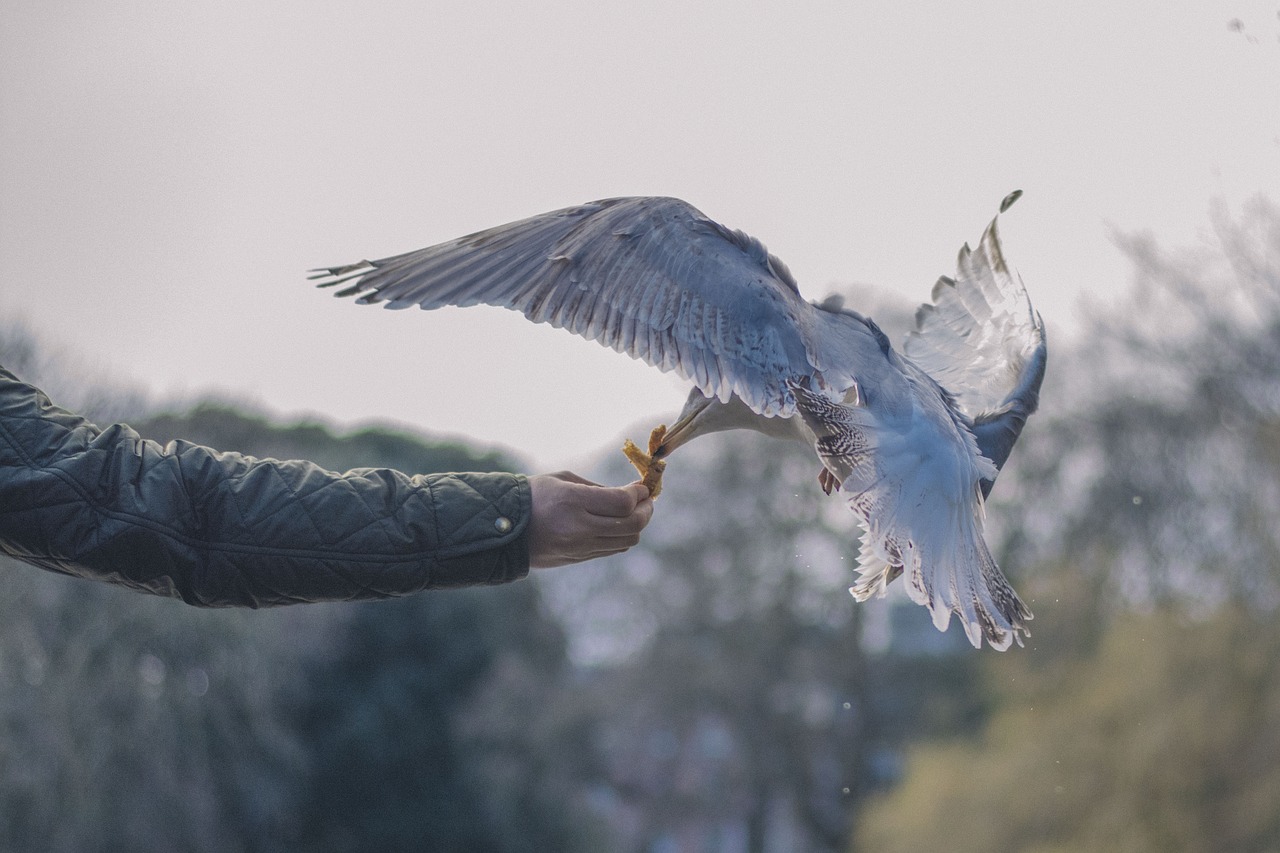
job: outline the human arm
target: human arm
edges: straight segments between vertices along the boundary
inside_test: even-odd
[[[619,490],[601,490],[584,504],[557,500],[535,522],[531,480],[514,474],[452,474],[411,476],[384,469],[360,469],[337,475],[306,462],[261,460],[178,441],[163,445],[145,439],[123,424],[102,429],[52,404],[42,393],[0,368],[0,552],[54,571],[102,580],[204,606],[267,606],[299,602],[392,597],[428,588],[506,582],[527,574],[531,541],[559,542],[555,561],[541,560],[539,566],[578,561],[603,550],[589,537],[576,551],[554,536],[532,536],[543,526],[564,533],[566,512]]]

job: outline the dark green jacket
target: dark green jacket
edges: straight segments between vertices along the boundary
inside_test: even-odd
[[[119,424],[102,430],[82,418],[52,405],[44,394],[0,367],[0,553],[58,572],[101,580],[203,606],[271,606],[291,603],[393,597],[431,588],[500,583],[523,577],[529,571],[526,532],[530,503],[527,478],[510,474],[446,474],[410,476],[387,469],[356,469],[340,475],[303,461],[260,460],[177,441],[162,446]]]

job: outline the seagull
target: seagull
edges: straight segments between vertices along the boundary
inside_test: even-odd
[[[683,200],[660,197],[622,197],[556,210],[397,256],[311,271],[319,287],[342,286],[335,295],[392,308],[491,305],[519,311],[530,320],[558,327],[683,377],[695,386],[670,430],[655,433],[654,459],[660,460],[699,435],[742,428],[807,444],[821,460],[820,484],[826,493],[842,492],[863,530],[856,583],[850,590],[858,601],[885,594],[888,584],[903,574],[909,599],[929,609],[935,626],[944,632],[955,614],[974,647],[1022,645],[1032,613],[1009,585],[983,538],[984,502],[1038,400],[1047,354],[1043,322],[1004,260],[995,215],[975,249],[961,248],[954,277],[940,277],[899,352],[875,322],[834,298],[806,302],[788,268],[759,241],[709,218]],[[1000,205],[1002,214],[1021,192],[1014,192]]]

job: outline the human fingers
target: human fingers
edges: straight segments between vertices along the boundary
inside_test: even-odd
[[[575,482],[561,475],[541,475],[530,479],[532,506],[529,537],[531,565],[535,567],[560,566],[621,552],[635,545],[652,515],[652,502],[645,487],[637,483],[615,488]]]
[[[630,517],[641,503],[649,500],[649,491],[641,482],[637,481],[622,487],[597,487],[594,491],[582,493],[585,509],[593,515],[612,518]]]

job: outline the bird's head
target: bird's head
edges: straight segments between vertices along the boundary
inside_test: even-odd
[[[790,437],[791,428],[786,425],[784,418],[766,418],[753,411],[735,394],[725,403],[714,397],[709,397],[695,387],[689,395],[683,408],[674,423],[668,428],[664,439],[655,452],[655,458],[666,458],[677,448],[699,436],[710,433],[735,429],[749,429],[780,437]]]
[[[699,389],[694,388],[689,395],[678,417],[666,431],[664,439],[654,453],[655,458],[666,458],[678,447],[701,434],[712,430],[706,428],[707,424],[714,419],[714,409],[722,405],[717,398],[705,396]]]

